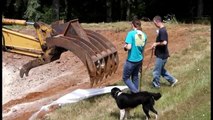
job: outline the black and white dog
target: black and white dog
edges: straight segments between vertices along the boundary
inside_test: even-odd
[[[154,109],[154,105],[155,101],[161,98],[161,94],[159,93],[153,93],[145,91],[140,92],[136,93],[128,94],[130,93],[123,93],[119,88],[115,87],[111,89],[111,94],[112,96],[115,100],[120,110],[120,120],[123,120],[129,116],[129,111],[131,108],[135,108],[137,106],[142,104],[143,111],[145,112],[146,116],[146,120],[150,119],[151,118],[149,114],[149,110],[150,110],[155,113],[155,119],[157,119],[158,115],[157,111]]]

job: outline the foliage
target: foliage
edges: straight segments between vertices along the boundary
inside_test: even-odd
[[[196,18],[194,22],[198,24],[201,24],[210,25],[211,23],[210,17],[199,17],[201,18]]]
[[[53,22],[54,14],[51,13],[53,13],[53,9],[48,7],[43,7],[43,11],[45,11],[42,15],[41,13],[41,17],[40,21],[45,21],[45,23],[49,24]]]
[[[139,17],[139,18],[144,17],[146,8],[145,2],[142,1],[138,2],[135,1],[135,2],[132,8],[132,12]]]
[[[26,11],[25,12],[24,18],[25,18],[32,21],[41,21],[49,24],[53,22],[54,21],[55,21],[56,12],[55,14],[52,7],[50,7],[52,6],[47,4],[41,5],[42,4],[38,1],[40,0],[32,0],[28,1],[28,6]]]
[[[187,19],[186,18],[191,20],[195,17],[198,17],[197,13],[202,13],[198,16],[204,17],[202,16],[209,16],[211,7],[210,4],[210,0],[194,0],[196,1],[191,0],[187,1],[181,0],[177,1],[161,0],[104,0],[106,1],[100,0],[90,0],[88,3],[88,0],[47,0],[28,0],[30,1],[24,0],[7,0],[2,2],[2,10],[3,8],[2,14],[7,18],[16,18],[21,19],[23,18],[35,21],[42,20],[46,20],[42,22],[47,22],[54,21],[52,16],[58,16],[54,18],[64,19],[71,20],[69,19],[79,18],[83,22],[109,22],[129,20],[136,15],[140,18],[145,17],[152,19],[156,15],[164,16],[168,13],[173,13],[176,15],[175,20]],[[205,7],[199,7],[198,1],[201,1]],[[58,12],[50,12],[53,10],[59,10],[59,14]],[[55,14],[57,15],[50,15]],[[181,10],[180,8],[181,5]]]
[[[39,10],[41,6],[38,0],[30,0],[28,1],[27,10],[25,11],[25,15],[23,17],[29,20],[36,21],[38,21],[40,19],[42,14]]]
[[[173,23],[178,24],[177,20],[175,16],[175,14],[166,14],[168,15],[164,16],[164,18],[163,22],[169,23]]]

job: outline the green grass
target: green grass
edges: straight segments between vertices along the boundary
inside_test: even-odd
[[[34,29],[33,25],[26,25],[28,26],[22,25],[4,25],[3,27],[14,30],[18,30],[27,29]]]
[[[211,73],[210,68],[210,27],[206,26],[196,25],[184,25],[189,27],[189,33],[187,39],[190,40],[190,45],[186,48],[180,50],[179,52],[172,54],[166,66],[166,67],[179,81],[175,87],[171,88],[165,80],[161,79],[162,87],[159,89],[152,88],[151,84],[152,76],[152,69],[149,70],[144,74],[142,84],[142,90],[145,90],[155,92],[162,92],[162,98],[156,102],[155,107],[158,111],[160,120],[210,120],[210,92],[210,86]],[[119,119],[119,110],[116,105],[114,100],[109,94],[105,94],[81,101],[77,103],[66,105],[59,109],[45,116],[45,120],[110,120],[115,120]],[[142,111],[140,106],[130,111],[131,120],[138,120],[145,119],[145,115]],[[116,84],[123,85],[122,80]]]
[[[116,22],[116,24],[114,23],[103,23],[105,22],[99,23],[88,23],[90,24],[86,23],[81,23],[82,27],[86,29],[97,30],[95,29],[102,30],[114,30],[115,32],[126,31],[130,29],[131,28],[127,21],[123,21],[119,22]]]

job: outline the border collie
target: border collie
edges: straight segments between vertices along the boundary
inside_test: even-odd
[[[129,111],[131,108],[135,108],[137,106],[142,104],[142,106],[143,110],[146,115],[146,120],[150,119],[151,118],[149,114],[149,110],[151,110],[154,114],[155,112],[155,119],[157,119],[158,115],[157,111],[154,109],[154,105],[155,101],[161,98],[161,94],[159,93],[153,93],[145,91],[140,92],[136,93],[130,93],[132,94],[127,93],[123,93],[119,88],[115,87],[111,89],[111,95],[115,100],[117,105],[120,110],[120,120],[124,120],[124,119],[129,117]]]

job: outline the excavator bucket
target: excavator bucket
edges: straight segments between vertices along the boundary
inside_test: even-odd
[[[76,56],[78,56],[87,68],[89,73],[91,86],[93,86],[97,84],[105,78],[109,76],[117,70],[119,62],[118,54],[116,49],[114,45],[103,36],[102,35],[90,30],[86,30],[81,27],[77,19],[64,23],[52,24],[52,30],[53,28],[52,36],[47,38],[46,40],[46,44],[48,48],[60,47],[61,48],[72,51]]]

